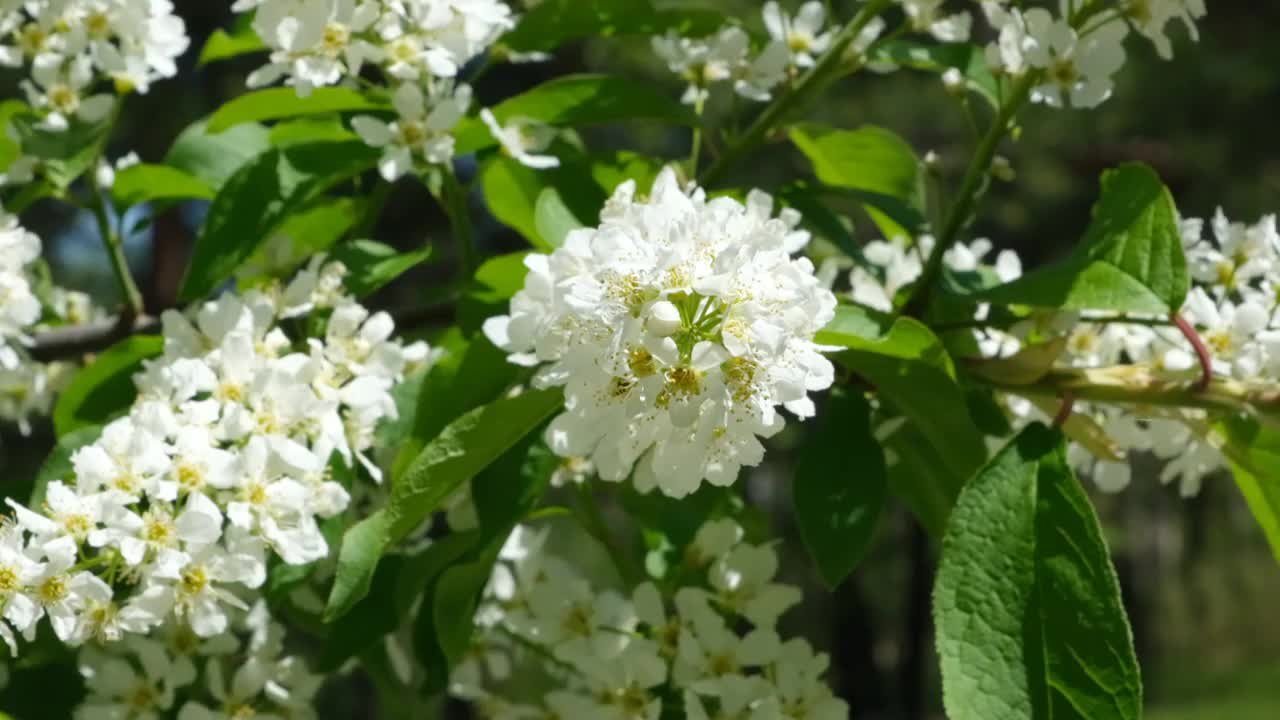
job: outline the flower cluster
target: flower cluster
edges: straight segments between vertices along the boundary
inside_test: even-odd
[[[1274,215],[1250,225],[1229,221],[1221,209],[1209,223],[1196,219],[1183,220],[1183,242],[1193,284],[1180,314],[1199,335],[1210,354],[1213,375],[1246,383],[1266,383],[1280,373],[1280,232]],[[972,331],[978,352],[985,357],[1009,357],[1028,345],[1061,342],[1058,366],[1083,369],[1146,368],[1159,373],[1194,373],[1199,362],[1184,334],[1164,318],[1136,315],[1117,318],[1090,312],[1037,311],[1005,328],[990,327]],[[1162,461],[1161,480],[1177,484],[1185,497],[1198,494],[1204,476],[1228,467],[1209,430],[1206,412],[1192,409],[1136,409],[1076,402],[1074,411],[1090,422],[1106,440],[1089,445],[1071,444],[1069,455],[1073,466],[1090,475],[1102,490],[1116,492],[1128,486],[1131,476],[1128,453],[1147,452]],[[849,277],[851,299],[879,311],[892,311],[898,291],[917,280],[934,241],[925,235],[912,245],[902,238],[869,243],[863,251],[868,266],[854,268]],[[992,244],[980,239],[970,245],[958,244],[945,255],[946,265],[955,272],[981,271],[1002,283],[1021,276],[1021,262],[1011,250],[1002,251],[991,266],[982,263]],[[1012,419],[1019,424],[1035,420],[1048,421],[1058,406],[1009,395],[1003,399]],[[990,308],[978,306],[975,319],[985,321]],[[1206,224],[1213,237],[1205,237]]]
[[[6,214],[0,208],[0,421],[16,423],[23,434],[30,433],[32,418],[48,416],[57,394],[69,379],[72,365],[64,362],[40,363],[28,357],[25,347],[32,341],[31,333],[51,325],[76,325],[92,321],[98,313],[87,295],[57,287],[48,288],[45,303],[38,297],[31,272],[41,252],[40,238],[20,225],[16,217]]]
[[[49,482],[41,505],[31,510],[10,500],[17,517],[0,531],[0,601],[5,609],[0,634],[13,645],[10,626],[30,638],[39,619],[47,615],[58,638],[71,645],[94,639],[112,641],[127,633],[144,634],[166,622],[179,621],[204,639],[222,634],[228,627],[228,609],[241,606],[235,587],[257,588],[264,582],[268,549],[289,564],[303,564],[325,557],[329,549],[318,522],[342,512],[350,502],[347,488],[327,475],[332,461],[363,468],[376,479],[380,471],[366,458],[376,423],[397,413],[389,391],[410,365],[427,357],[425,343],[406,347],[390,339],[394,323],[385,313],[371,314],[342,291],[343,266],[316,261],[281,291],[227,294],[198,308],[190,317],[171,311],[163,316],[164,352],[133,379],[140,395],[127,414],[105,426],[99,438],[71,455],[72,475]],[[321,338],[290,336],[285,329],[303,325],[288,319],[306,313],[325,320]]]
[[[238,611],[232,630],[207,640],[196,635],[187,626],[167,622],[152,637],[132,636],[101,646],[92,644],[81,649],[78,664],[89,694],[76,711],[76,720],[92,720],[109,717],[146,718],[169,716],[181,696],[186,698],[176,714],[182,720],[207,720],[248,717],[316,718],[312,702],[323,678],[310,673],[299,658],[284,655],[285,628],[272,621],[264,603],[259,601],[248,612]]]
[[[314,88],[334,85],[345,79],[358,77],[366,65],[376,66],[393,79],[430,87],[435,80],[456,78],[461,68],[496,40],[500,34],[514,24],[509,6],[496,0],[292,0],[237,0],[231,9],[241,12],[257,9],[252,27],[272,51],[268,64],[254,72],[248,81],[251,86],[269,85],[282,79],[306,96]]]
[[[451,674],[450,693],[475,703],[481,717],[497,718],[553,716],[568,719],[644,720],[668,715],[699,719],[715,717],[834,720],[848,717],[848,708],[823,682],[829,659],[800,638],[783,641],[775,630],[778,618],[801,600],[798,588],[774,582],[779,560],[771,546],[744,543],[742,528],[728,518],[703,525],[686,554],[686,570],[703,578],[665,597],[654,583],[645,582],[626,595],[595,589],[567,563],[544,550],[547,533],[519,527],[505,545],[476,616],[478,634],[469,655]],[[490,689],[510,675],[514,662],[539,661],[557,687],[535,703],[513,702]]]
[[[735,92],[742,97],[759,102],[768,101],[774,88],[798,72],[813,65],[817,57],[830,47],[834,31],[825,29],[826,9],[823,3],[813,0],[804,4],[795,16],[788,16],[774,0],[764,3],[763,16],[770,41],[757,52],[753,51],[750,37],[739,26],[727,25],[708,37],[684,37],[674,30],[652,39],[654,51],[670,70],[689,83],[681,101],[700,107],[708,98],[712,87],[723,82],[731,83]],[[884,26],[876,24],[875,35]],[[873,34],[865,39],[868,44]]]
[[[152,82],[177,75],[176,59],[189,47],[184,24],[168,0],[13,0],[0,4],[0,65],[29,68],[30,76],[21,84],[31,107],[41,114],[44,129],[65,130],[73,119],[92,123],[102,119],[110,112],[115,100],[103,84],[112,82],[115,93],[147,92]]]
[[[638,198],[634,181],[620,185],[602,212],[600,227],[574,230],[553,254],[526,257],[529,272],[523,289],[512,298],[509,315],[491,318],[483,325],[486,335],[518,364],[541,367],[534,380],[536,386],[565,386],[565,411],[552,421],[545,436],[551,449],[563,457],[589,457],[605,480],[622,481],[636,468],[635,483],[642,492],[656,487],[674,497],[695,491],[704,478],[720,486],[733,483],[741,467],[759,464],[764,454],[759,437],[769,437],[784,427],[778,404],[803,419],[815,412],[807,393],[831,386],[834,370],[812,338],[834,317],[835,296],[818,282],[809,259],[790,257],[808,242],[808,233],[796,229],[799,214],[787,209],[774,219],[772,197],[754,190],[744,204],[726,196],[708,200],[701,188],[682,188],[673,169],[660,173],[648,198]]]
[[[1182,20],[1195,38],[1195,21],[1207,14],[1203,0],[1122,0],[1109,7],[1101,3],[1087,3],[1073,12],[1074,4],[1062,3],[1057,17],[1047,9],[1011,7],[1007,3],[988,0],[982,4],[986,18],[998,37],[986,49],[988,64],[998,74],[1018,78],[1032,72],[1039,73],[1040,81],[1032,91],[1032,100],[1055,107],[1093,108],[1108,99],[1113,90],[1113,78],[1126,61],[1123,43],[1131,26],[1153,43],[1161,56],[1167,59],[1172,56],[1172,47],[1166,32],[1172,19]],[[939,5],[936,0],[903,0],[904,4]]]

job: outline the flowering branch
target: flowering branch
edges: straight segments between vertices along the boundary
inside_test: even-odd
[[[1138,407],[1160,407],[1193,408],[1229,413],[1246,412],[1280,423],[1280,390],[1272,384],[1249,383],[1223,378],[1213,378],[1202,390],[1200,373],[1174,372],[1158,372],[1148,366],[1137,365],[1089,369],[1054,369],[1032,384],[1018,384],[976,374],[971,377],[1002,391],[1022,396],[1061,398],[1071,395],[1075,401],[1097,402]]]
[[[921,316],[927,308],[937,281],[943,269],[943,261],[946,253],[958,238],[960,232],[970,218],[978,200],[983,193],[996,151],[1016,114],[1029,97],[1032,89],[1040,82],[1040,72],[1029,72],[1018,81],[979,145],[969,165],[955,200],[947,214],[932,251],[927,260],[918,284],[903,309],[904,315]]]
[[[787,113],[806,100],[808,95],[821,86],[826,78],[837,70],[844,60],[845,52],[867,25],[891,6],[893,0],[873,0],[864,6],[833,40],[829,49],[797,83],[789,93],[781,94],[762,112],[734,145],[730,147],[707,169],[699,183],[705,186],[715,185],[731,169],[758,146]]]

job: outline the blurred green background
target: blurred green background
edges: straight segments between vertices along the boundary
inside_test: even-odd
[[[1024,115],[1021,141],[1004,148],[1018,175],[1017,182],[992,188],[975,231],[1001,247],[1016,248],[1028,267],[1068,250],[1085,227],[1101,170],[1135,159],[1154,165],[1173,190],[1185,216],[1207,217],[1220,205],[1231,218],[1249,222],[1280,207],[1280,132],[1280,47],[1273,35],[1280,22],[1280,2],[1213,3],[1196,45],[1177,30],[1176,59],[1162,63],[1148,44],[1131,38],[1129,63],[1118,80],[1116,96],[1094,112],[1073,112],[1034,107]],[[1280,716],[1280,571],[1228,476],[1211,478],[1199,498],[1184,500],[1159,483],[1155,467],[1142,462],[1133,486],[1121,496],[1095,496],[1107,526],[1142,661],[1152,720],[1271,720]],[[743,486],[752,503],[766,511],[783,542],[785,580],[805,586],[807,603],[784,622],[785,630],[804,634],[832,654],[832,682],[858,719],[913,720],[942,717],[927,599],[936,553],[900,508],[885,517],[870,555],[853,577],[832,594],[822,587],[800,547],[790,512],[789,483],[794,447],[804,429],[793,427]],[[973,143],[960,103],[946,94],[936,76],[905,71],[883,76],[865,72],[836,84],[805,118],[849,129],[867,123],[886,126],[910,140],[920,154],[936,151],[949,181],[955,183]],[[229,1],[177,0],[193,39],[181,78],[158,84],[148,96],[130,98],[111,152],[113,158],[135,149],[145,161],[158,161],[179,131],[243,90],[243,78],[258,62],[250,58],[195,69],[194,56],[212,29],[230,26]],[[674,96],[682,89],[641,40],[601,39],[566,46],[548,63],[507,67],[488,73],[476,89],[480,102],[489,105],[551,77],[578,71],[616,72],[662,85]],[[404,246],[439,241],[438,263],[381,293],[378,305],[410,308],[449,274],[447,224],[423,187],[402,181],[377,229],[378,240]],[[47,252],[62,283],[110,295],[112,284],[90,221],[48,201],[23,218],[46,238]],[[200,208],[194,205],[167,215],[130,244],[131,255],[153,311],[171,305]],[[688,153],[688,132],[652,126],[592,130],[585,138],[595,146],[642,149],[674,159]],[[805,160],[786,143],[771,144],[737,170],[735,185],[770,188],[809,171]],[[27,440],[3,429],[4,494],[19,496],[53,441],[46,427]],[[481,241],[488,255],[519,248],[523,242],[489,218],[480,221]],[[336,697],[332,717],[378,717],[366,691]],[[759,28],[759,1],[702,2]],[[719,97],[710,108],[716,122],[731,122],[750,110]],[[854,2],[832,2],[839,20],[852,16]],[[15,76],[2,75],[4,96],[16,95]],[[473,210],[484,218],[483,201],[476,195]],[[465,709],[451,708],[448,716],[466,717]]]

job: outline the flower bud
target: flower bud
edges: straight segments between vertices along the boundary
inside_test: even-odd
[[[681,329],[682,323],[679,311],[673,303],[663,300],[654,304],[650,310],[646,323],[646,328],[649,333],[658,337],[667,337],[676,333]]]
[[[950,68],[942,74],[941,78],[945,89],[949,94],[958,96],[964,94],[965,90],[965,79],[962,73],[956,68]]]

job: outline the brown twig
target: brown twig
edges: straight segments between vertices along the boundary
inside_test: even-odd
[[[1053,428],[1062,428],[1070,418],[1074,410],[1075,396],[1071,390],[1066,390],[1062,395],[1062,403],[1060,408],[1053,420]]]
[[[55,328],[37,334],[28,350],[33,359],[44,362],[74,358],[104,350],[119,341],[132,335],[157,333],[160,327],[158,319],[146,315],[135,319],[130,312],[118,316],[87,324]]]
[[[1212,367],[1212,355],[1198,333],[1180,313],[1175,312],[1169,316],[1171,320],[1192,346],[1197,356],[1201,369],[1201,378],[1196,390],[1202,392],[1208,389],[1212,381],[1213,372]]]

